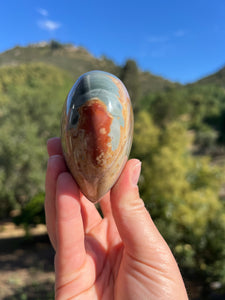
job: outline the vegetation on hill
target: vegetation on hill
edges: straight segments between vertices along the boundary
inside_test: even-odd
[[[198,84],[202,84],[206,85],[209,84],[213,84],[217,86],[220,86],[225,88],[225,67],[224,67],[215,73],[204,78],[203,78],[196,83]]]
[[[225,138],[225,88],[216,86],[212,84],[206,85],[199,85],[194,85],[175,88],[163,92],[150,94],[142,98],[139,102],[139,110],[144,109],[150,112],[153,116],[155,123],[161,127],[165,126],[169,122],[178,119],[186,121],[187,129],[192,130],[192,132],[195,136],[195,144],[199,153],[204,154],[202,153],[213,155],[219,154],[221,151],[224,152]]]
[[[12,208],[23,207],[24,204],[39,192],[44,191],[44,183],[47,155],[45,145],[48,138],[59,134],[60,113],[63,100],[73,83],[71,77],[65,72],[55,67],[38,63],[34,64],[20,65],[16,67],[4,67],[0,69],[0,122],[1,126],[0,145],[0,216],[6,216]]]
[[[143,164],[140,186],[141,194],[152,217],[174,253],[180,266],[189,274],[196,274],[208,285],[216,280],[225,287],[225,253],[224,249],[225,227],[225,214],[224,199],[220,193],[222,184],[224,184],[224,166],[212,164],[212,159],[219,154],[224,154],[225,142],[225,88],[221,85],[216,85],[214,81],[184,86],[173,84],[149,74],[142,73],[133,60],[128,60],[123,67],[116,66],[112,61],[105,58],[99,59],[94,58],[84,49],[54,42],[40,46],[18,47],[0,54],[0,179],[0,218],[8,217],[11,210],[16,208],[21,210],[21,215],[14,219],[17,224],[22,224],[28,230],[29,226],[44,222],[43,210],[45,173],[47,160],[46,143],[48,138],[59,135],[60,117],[64,100],[74,81],[82,73],[96,68],[111,72],[120,77],[128,87],[135,110],[135,122],[134,139],[131,156],[141,159]],[[155,80],[159,80],[157,89],[152,89]]]
[[[54,65],[67,71],[73,76],[74,80],[84,73],[91,70],[101,70],[109,72],[119,77],[120,77],[123,72],[122,67],[117,65],[110,59],[103,55],[99,59],[90,54],[85,48],[76,46],[69,44],[61,44],[55,41],[51,41],[50,43],[42,43],[31,45],[27,47],[22,47],[18,46],[0,54],[0,67],[6,65],[17,65],[22,63],[41,62]],[[144,94],[155,91],[160,91],[177,85],[158,76],[153,75],[148,72],[143,72],[139,71],[141,90]]]
[[[225,243],[225,210],[224,203],[219,196],[219,191],[224,180],[224,171],[221,167],[210,165],[210,158],[193,156],[190,151],[192,137],[187,130],[185,122],[178,120],[172,120],[160,127],[155,123],[151,114],[144,110],[136,116],[132,156],[137,157],[142,160],[142,175],[139,183],[141,194],[153,219],[174,253],[180,266],[191,274],[195,274],[207,282],[211,282],[215,280],[219,280],[225,284],[225,270],[222,266],[225,262],[224,241]]]

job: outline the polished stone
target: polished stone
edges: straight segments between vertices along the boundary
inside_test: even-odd
[[[133,114],[132,107],[128,93],[124,85],[118,78],[111,74],[100,71],[91,71],[81,76],[76,82],[68,94],[63,109],[61,127],[61,137],[64,155],[66,161],[69,169],[79,186],[83,194],[92,202],[96,202],[102,198],[111,188],[118,178],[128,158],[132,144],[133,130]]]

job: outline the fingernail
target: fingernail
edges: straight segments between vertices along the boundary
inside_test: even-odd
[[[131,180],[132,184],[136,186],[138,182],[140,176],[141,168],[141,162],[139,161],[133,168],[131,175]]]
[[[62,159],[63,158],[62,155],[58,154],[54,154],[56,155],[51,155],[49,158],[50,161],[54,161],[60,159],[58,158]]]
[[[49,165],[53,165],[58,162],[58,161],[63,159],[64,158],[60,155],[53,155],[48,158],[48,164],[47,162],[48,167]]]

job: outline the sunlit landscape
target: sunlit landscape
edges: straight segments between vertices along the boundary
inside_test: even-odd
[[[122,20],[121,14],[128,10],[131,16],[137,16],[137,24],[126,17],[129,26],[106,28],[96,21],[93,28],[98,33],[89,35],[81,17],[77,17],[78,26],[71,21],[71,13],[64,7],[60,15],[60,4],[53,8],[51,0],[45,8],[32,8],[30,3],[26,5],[27,12],[32,12],[31,17],[24,18],[24,22],[33,22],[32,31],[18,27],[18,39],[16,33],[10,41],[5,29],[2,35],[2,44],[0,48],[0,298],[5,300],[14,299],[54,299],[54,251],[49,241],[45,223],[44,203],[45,193],[45,176],[48,157],[46,147],[47,139],[60,135],[60,121],[64,101],[73,84],[83,73],[93,70],[101,70],[114,74],[122,80],[130,95],[134,113],[134,136],[130,157],[142,160],[142,170],[139,182],[140,194],[154,222],[169,246],[179,265],[190,300],[224,299],[225,293],[225,69],[225,56],[221,54],[225,45],[220,40],[225,31],[222,5],[216,0],[215,9],[211,14],[210,6],[207,2],[200,19],[201,8],[198,3],[195,13],[194,4],[185,7],[187,14],[191,16],[189,29],[184,8],[172,3],[174,10],[173,18],[167,18],[167,13],[159,7],[154,7],[156,12],[161,12],[164,18],[161,25],[154,27],[143,8],[138,7],[136,14],[134,8],[121,5],[121,12],[113,9],[118,20]],[[0,10],[9,12],[9,7],[5,3],[0,5]],[[12,33],[10,26],[4,18],[7,30]],[[150,15],[150,7],[143,1],[143,7],[147,7]],[[20,17],[14,12],[15,21]],[[158,18],[152,16],[155,23]],[[111,30],[109,36],[105,30]],[[85,8],[80,4],[80,10]],[[67,21],[65,16],[70,16]]]

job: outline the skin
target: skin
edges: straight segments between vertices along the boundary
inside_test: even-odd
[[[168,246],[154,224],[140,197],[137,184],[141,167],[140,161],[133,159],[128,161],[119,179],[111,190],[100,202],[103,217],[101,217],[95,205],[85,198],[80,191],[76,183],[68,171],[62,153],[60,138],[54,138],[48,141],[48,147],[49,158],[46,177],[46,196],[45,205],[47,229],[52,244],[56,252],[55,257],[55,296],[56,300],[73,299],[93,299],[120,300],[129,299],[156,300],[164,299],[179,300],[188,299],[185,287],[177,264]]]

